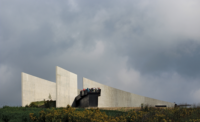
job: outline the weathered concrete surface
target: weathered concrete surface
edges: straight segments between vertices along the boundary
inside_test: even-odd
[[[52,100],[56,100],[56,83],[33,76],[22,72],[22,79],[21,83],[22,87],[22,106],[28,105],[32,102],[35,101],[39,101],[48,100],[49,94],[51,95],[52,99]]]
[[[73,73],[61,68],[57,66],[56,69],[56,98],[57,96],[56,101],[56,107],[66,107],[69,103],[69,105],[73,106],[75,98],[76,97],[78,93],[76,92],[78,91],[77,86],[77,75]]]
[[[79,95],[81,90],[79,89],[77,89],[77,95]]]
[[[99,98],[98,103],[98,107],[141,107],[141,105],[142,103],[146,105],[147,104],[151,106],[160,105],[167,105],[167,107],[173,107],[175,103],[167,102],[155,99],[142,96],[138,95],[128,92],[127,92],[114,88],[101,84],[97,82],[95,82],[86,78],[83,78],[83,88],[100,87],[101,89],[101,96]]]

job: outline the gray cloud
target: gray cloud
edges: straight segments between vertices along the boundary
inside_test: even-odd
[[[199,65],[197,65],[200,59],[199,48],[200,47],[199,42],[193,41],[182,41],[172,47],[167,47],[167,50],[163,45],[163,48],[155,46],[156,47],[148,47],[145,49],[141,49],[139,56],[138,53],[138,49],[134,50],[136,49],[131,50],[126,54],[130,56],[128,63],[134,68],[138,70],[143,74],[152,74],[158,75],[163,73],[161,72],[168,72],[175,71],[184,77],[196,78],[200,72],[199,73],[200,69]]]
[[[141,95],[172,102],[183,103],[181,102],[196,103],[200,102],[198,95],[200,90],[197,86],[200,86],[199,79],[200,68],[198,64],[199,60],[200,38],[199,34],[200,30],[200,12],[199,8],[200,2],[196,0],[190,1],[183,0],[173,1],[172,0],[164,1],[155,0],[151,1],[147,0],[141,1],[137,0],[133,1],[94,1],[90,0],[86,1],[71,0],[67,1],[41,1],[13,1],[11,2],[0,0],[0,98],[0,107],[6,104],[13,105],[21,105],[21,72],[25,72],[41,78],[55,82],[55,66],[59,66],[78,74],[78,87],[82,89],[82,76],[110,86]]]

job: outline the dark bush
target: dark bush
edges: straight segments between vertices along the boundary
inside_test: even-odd
[[[22,117],[22,122],[28,122],[28,116],[24,115]]]
[[[48,100],[43,102],[45,103],[44,104],[45,108],[57,107],[56,106],[56,101],[49,100],[51,101]]]
[[[2,107],[4,108],[10,108],[10,107],[6,105],[4,106]]]
[[[38,106],[34,103],[32,102],[29,106],[29,107],[33,107],[37,108]]]
[[[3,114],[2,116],[2,120],[5,122],[9,122],[10,118],[11,120],[10,116],[6,115],[8,114]]]

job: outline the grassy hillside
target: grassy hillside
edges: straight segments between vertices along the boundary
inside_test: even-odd
[[[69,106],[65,108],[45,108],[17,107],[13,107],[5,106],[2,108],[0,108],[0,122],[8,121],[11,122],[29,122],[36,121],[40,122],[49,121],[55,122],[59,121],[80,122],[142,122],[140,121],[149,122],[186,122],[184,121],[193,122],[200,122],[200,107],[190,108],[170,108],[162,109],[152,108],[147,106],[142,109],[134,109],[126,111],[113,110],[93,109],[94,108],[89,109],[77,108],[76,109]]]

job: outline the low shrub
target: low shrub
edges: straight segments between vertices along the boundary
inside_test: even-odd
[[[5,122],[9,122],[11,118],[12,117],[7,114],[2,114],[2,120]]]
[[[56,107],[56,101],[49,100],[45,101],[44,99],[44,104],[45,108],[47,108]]]
[[[33,107],[37,108],[38,106],[36,103],[32,102],[29,106],[29,107]]]
[[[4,106],[2,107],[4,108],[9,108],[11,107],[6,105]]]

